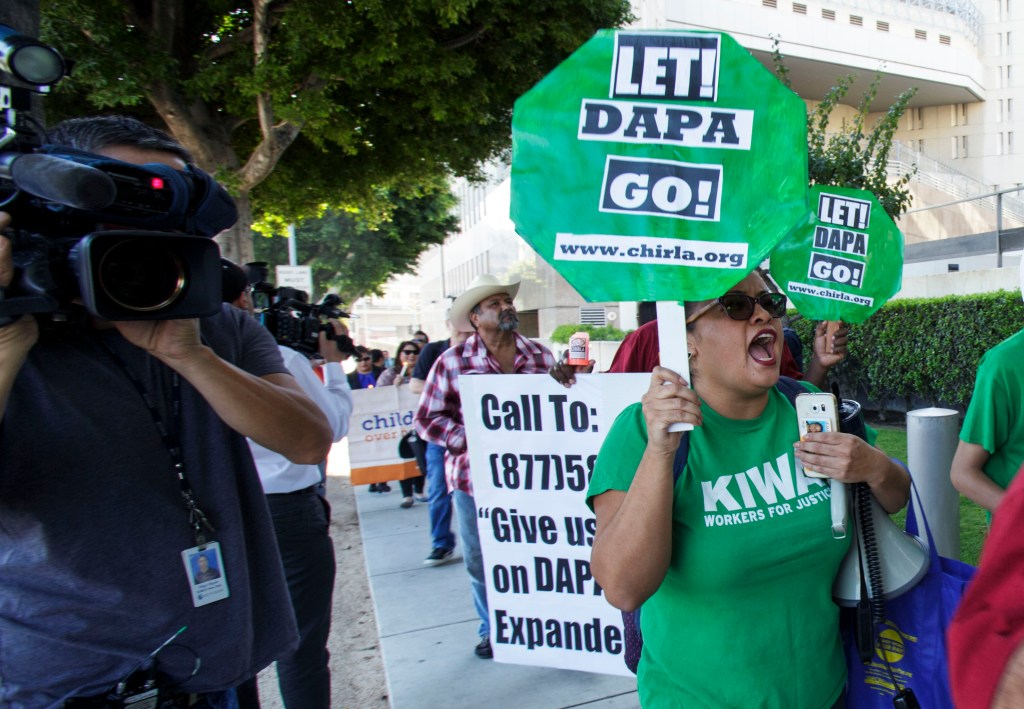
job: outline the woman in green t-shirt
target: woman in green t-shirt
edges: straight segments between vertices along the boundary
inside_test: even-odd
[[[783,341],[780,318],[785,312],[785,296],[771,293],[758,273],[752,273],[719,299],[687,304],[687,335],[693,389],[677,373],[657,367],[642,401],[620,414],[601,449],[587,497],[598,519],[592,554],[593,573],[611,604],[626,611],[645,606],[641,618],[644,645],[637,677],[643,707],[821,709],[842,705],[846,673],[831,585],[850,540],[831,536],[828,482],[803,475],[803,465],[845,482],[866,482],[882,506],[892,513],[906,504],[910,477],[881,451],[853,435],[815,432],[800,442],[794,408],[776,388]],[[686,467],[674,485],[672,464],[682,433],[668,433],[670,423],[692,423]]]

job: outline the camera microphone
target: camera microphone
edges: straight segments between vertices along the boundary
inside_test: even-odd
[[[113,203],[117,195],[117,188],[112,178],[101,170],[57,157],[39,154],[13,154],[13,158],[0,163],[0,175],[9,175],[17,187],[35,196],[73,208],[88,211],[100,210]]]

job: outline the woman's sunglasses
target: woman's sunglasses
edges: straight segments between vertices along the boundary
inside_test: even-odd
[[[409,349],[411,350],[402,350],[399,354],[406,355],[417,355],[419,354],[418,350],[413,350]]]
[[[728,293],[707,304],[687,319],[686,323],[691,324],[711,309],[720,304],[730,319],[740,321],[747,320],[754,314],[756,304],[764,309],[774,318],[779,318],[786,314],[787,300],[786,295],[779,293],[764,293],[755,298],[741,293]]]
[[[368,356],[364,356],[357,358],[356,362],[365,362],[372,361],[372,358]]]

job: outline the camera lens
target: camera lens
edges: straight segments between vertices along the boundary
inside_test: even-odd
[[[142,239],[130,239],[116,244],[103,254],[97,272],[100,287],[113,302],[126,309],[138,312],[150,312],[164,308],[173,303],[182,293],[187,281],[186,274],[179,256],[166,248]]]

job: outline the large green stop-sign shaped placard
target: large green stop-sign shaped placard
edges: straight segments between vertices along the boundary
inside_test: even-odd
[[[863,322],[901,289],[904,237],[874,195],[866,190],[831,186],[813,186],[809,192],[809,199],[814,208],[812,219],[807,224],[796,227],[777,247],[771,257],[770,270],[772,276],[786,292],[794,306],[806,317],[821,320],[841,320],[851,323]]]
[[[805,104],[730,37],[721,33],[685,31],[622,31],[602,30],[516,102],[513,116],[512,217],[518,233],[589,301],[702,299],[718,296],[758,265],[793,227],[809,218]]]

